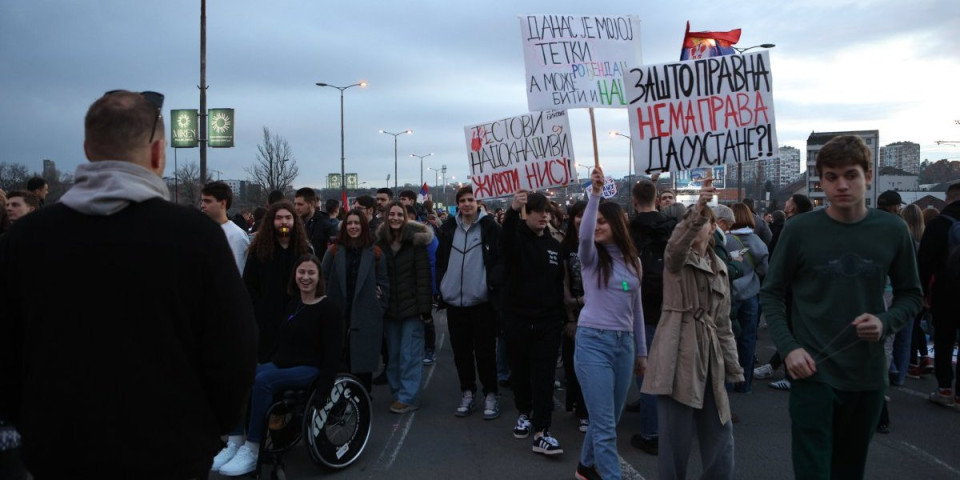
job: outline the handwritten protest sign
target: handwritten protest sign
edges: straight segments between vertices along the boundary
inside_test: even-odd
[[[686,170],[693,168],[724,165],[769,158],[778,154],[778,147],[772,91],[772,76],[768,52],[762,51],[756,53],[726,56],[631,68],[626,77],[629,102],[628,112],[634,147],[636,171],[649,173]]]
[[[465,127],[466,144],[469,158],[470,177],[474,187],[474,195],[478,200],[510,196],[520,190],[536,190],[564,186],[576,181],[575,161],[570,133],[569,118],[565,111],[542,111]]]
[[[637,16],[592,16],[524,15],[520,18],[525,63],[528,106],[531,111],[585,107],[627,107],[627,102],[623,79],[628,69],[641,64],[640,22]]]

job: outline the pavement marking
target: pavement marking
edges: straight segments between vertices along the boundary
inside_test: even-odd
[[[621,470],[621,475],[623,479],[636,480],[645,480],[645,478],[628,462],[618,455],[619,462]]]
[[[415,411],[408,414],[395,424],[388,440],[385,444],[384,449],[376,461],[374,469],[386,471],[390,469],[395,461],[399,453],[412,426],[412,424],[417,412]],[[431,368],[420,390],[425,390],[430,382],[432,378],[435,368]],[[438,339],[435,351],[438,352],[442,349],[445,338],[445,334],[441,333]]]
[[[940,466],[954,474],[960,476],[960,470],[957,469],[948,464],[937,457],[910,443],[905,441],[899,442],[919,456],[928,461],[939,466]]]
[[[894,387],[894,389],[900,392],[919,398],[927,399],[929,398],[929,394],[921,392],[908,388],[901,386],[897,387]]]
[[[618,459],[621,470],[621,478],[628,480],[647,480],[634,467],[618,454]],[[555,403],[561,403],[558,394],[559,390],[554,390],[554,399]],[[579,459],[579,451],[577,455]]]

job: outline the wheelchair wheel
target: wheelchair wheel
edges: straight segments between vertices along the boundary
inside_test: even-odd
[[[303,423],[303,435],[307,440],[308,450],[313,461],[332,469],[341,469],[353,463],[359,456],[367,444],[371,430],[372,408],[369,395],[361,383],[352,375],[340,374],[330,393],[314,391],[307,405]]]

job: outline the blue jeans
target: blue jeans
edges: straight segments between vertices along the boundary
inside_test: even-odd
[[[657,396],[641,393],[639,398],[640,408],[640,435],[646,439],[651,439],[658,436],[658,429]],[[657,325],[645,324],[645,341],[648,353],[649,352],[656,330]],[[642,389],[644,376],[636,376],[636,381],[638,389]]]
[[[419,396],[422,376],[424,343],[424,328],[423,321],[418,317],[408,317],[401,319],[385,319],[383,323],[384,334],[386,338],[388,359],[386,369],[387,381],[395,400],[410,405],[417,405]]]
[[[759,320],[759,310],[758,295],[744,300],[732,302],[730,320],[739,324],[740,328],[740,334],[736,339],[739,365],[743,368],[745,382],[742,387],[735,387],[735,391],[748,393],[752,391],[753,364],[756,348],[758,324]]]
[[[279,368],[274,363],[257,364],[255,381],[252,392],[252,397],[247,432],[247,441],[258,443],[262,440],[265,418],[268,409],[273,402],[274,394],[282,390],[295,389],[308,389],[319,374],[319,368],[312,366],[298,366],[287,368]],[[230,434],[235,435],[242,435],[244,429],[240,426]]]
[[[586,466],[594,466],[604,480],[620,480],[621,474],[617,452],[616,427],[623,409],[633,374],[635,355],[634,336],[632,332],[604,330],[580,326],[577,331],[574,361],[577,376],[580,380],[584,398],[590,413],[590,425],[585,435],[579,462]]]
[[[913,331],[912,324],[908,324],[897,331],[894,337],[890,373],[891,384],[898,386],[904,385],[909,366]],[[915,319],[914,321],[920,321]]]

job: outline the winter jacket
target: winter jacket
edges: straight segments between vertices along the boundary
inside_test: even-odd
[[[275,248],[273,258],[268,260],[260,260],[252,250],[248,256],[242,277],[253,302],[253,309],[259,330],[258,360],[261,364],[268,362],[276,344],[277,331],[284,318],[284,310],[291,300],[288,289],[295,263],[298,257],[291,247],[284,249],[278,243]]]
[[[386,258],[380,248],[372,246],[360,250],[359,264],[352,299],[347,299],[348,286],[347,263],[348,250],[345,246],[338,244],[330,247],[323,258],[321,268],[323,272],[327,296],[339,304],[344,315],[350,314],[345,320],[346,336],[349,347],[351,372],[356,373],[374,372],[378,368],[383,326],[383,317],[389,303],[390,295]],[[378,286],[381,293],[378,299],[377,290]]]
[[[386,258],[390,288],[389,305],[384,319],[391,320],[430,315],[432,307],[431,275],[427,248],[434,237],[432,229],[416,222],[406,222],[402,228],[400,249],[394,253],[392,249],[388,222],[384,222],[376,231],[377,244]]]
[[[642,293],[642,301],[645,324],[656,325],[659,321],[663,301],[662,264],[662,254],[671,234],[677,223],[676,219],[668,217],[657,211],[637,213],[630,224],[630,234],[642,262],[647,262],[643,267],[644,274]],[[658,256],[661,260],[660,265],[650,265]],[[649,250],[649,254],[644,254],[645,250]]]
[[[730,298],[726,266],[709,247],[703,257],[693,251],[692,244],[700,229],[709,219],[704,215],[689,215],[674,228],[665,256],[663,312],[648,357],[648,366],[641,391],[648,394],[669,396],[680,403],[696,409],[702,408],[706,388],[712,388],[720,422],[725,425],[730,418],[729,400],[723,382],[735,383],[744,381],[743,371],[738,362],[736,345],[729,318]],[[708,373],[712,384],[707,384]]]
[[[221,227],[197,211],[157,198],[129,203],[113,214],[87,215],[60,202],[18,220],[0,242],[0,392],[0,415],[13,421],[23,435],[23,460],[37,478],[89,478],[120,475],[146,479],[191,478],[208,468],[222,445],[220,438],[241,422],[254,376],[256,331],[251,304]]]
[[[948,233],[953,223],[948,216],[960,222],[960,200],[946,206],[941,213],[927,224],[920,245],[918,257],[918,266],[920,281],[926,295],[930,296],[934,317],[939,311],[943,315],[955,315],[960,307],[960,296],[956,295],[960,287],[953,279],[948,266],[949,251],[948,244]]]

